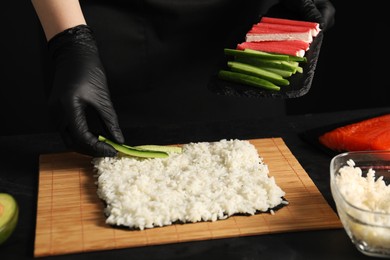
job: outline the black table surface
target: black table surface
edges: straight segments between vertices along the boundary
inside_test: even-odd
[[[237,120],[225,120],[210,122],[197,122],[180,125],[171,124],[167,125],[138,127],[123,129],[127,139],[136,136],[139,143],[181,143],[201,141],[214,141],[222,139],[236,138],[243,139],[281,137],[314,182],[330,205],[335,210],[329,186],[329,165],[332,157],[314,145],[302,139],[300,133],[323,126],[339,123],[390,112],[390,107],[334,112],[318,114],[291,115],[269,118],[260,118]],[[365,259],[369,258],[358,251],[351,242],[343,229],[323,230],[296,232],[191,242],[113,250],[89,252],[74,254],[45,257],[45,259],[152,259],[300,259]],[[20,208],[19,221],[15,231],[7,241],[0,246],[0,260],[17,259],[33,259],[34,242],[39,167],[38,160],[40,154],[62,152],[66,150],[59,136],[55,133],[39,133],[41,134],[0,136],[0,192],[6,192],[15,196]]]

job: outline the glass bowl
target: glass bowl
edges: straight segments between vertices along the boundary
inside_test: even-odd
[[[390,258],[390,155],[390,151],[357,151],[355,152],[348,152],[339,154],[332,158],[330,165],[330,182],[332,195],[337,209],[337,212],[345,230],[352,242],[360,252],[366,255],[386,258]]]

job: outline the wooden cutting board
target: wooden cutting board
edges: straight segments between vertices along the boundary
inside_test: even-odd
[[[34,254],[35,257],[136,247],[194,241],[267,234],[285,232],[341,228],[342,226],[337,215],[331,208],[310,178],[281,138],[250,139],[249,141],[256,146],[260,155],[268,166],[270,171],[270,176],[274,176],[277,184],[286,192],[285,198],[289,201],[288,205],[276,211],[274,215],[268,213],[264,213],[252,216],[234,216],[227,219],[214,222],[203,222],[187,224],[179,224],[139,231],[113,227],[105,224],[104,203],[96,196],[97,187],[95,181],[91,157],[75,153],[44,154],[40,156],[39,167],[39,180]]]

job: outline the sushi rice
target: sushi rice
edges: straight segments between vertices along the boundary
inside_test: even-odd
[[[389,252],[390,238],[390,234],[389,230],[390,226],[390,185],[386,183],[382,176],[376,176],[375,170],[371,168],[364,173],[362,169],[356,166],[353,160],[349,159],[346,165],[339,169],[339,174],[336,175],[333,181],[337,191],[334,196],[336,198],[343,198],[343,203],[340,199],[336,199],[336,203],[341,221],[342,221],[347,232],[356,243],[364,244],[366,248],[376,248],[378,251]]]
[[[234,139],[228,140],[224,139],[216,142],[202,142],[185,144],[181,153],[171,153],[168,158],[162,158],[148,159],[132,157],[114,157],[94,158],[92,162],[96,171],[97,194],[105,203],[106,223],[114,225],[143,230],[143,229],[170,225],[176,223],[190,223],[202,221],[216,221],[237,214],[253,215],[259,212],[268,212],[275,214],[272,208],[287,203],[283,198],[285,193],[276,183],[274,177],[270,177],[268,167],[259,155],[255,147],[249,141]]]

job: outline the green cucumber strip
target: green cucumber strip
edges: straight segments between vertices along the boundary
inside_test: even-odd
[[[283,61],[271,60],[265,60],[249,57],[235,57],[235,61],[252,65],[258,67],[268,67],[275,68],[279,69],[284,70],[295,73],[296,69],[293,67],[287,62],[284,63]]]
[[[301,73],[303,73],[303,68],[299,66],[296,67],[296,72]]]
[[[303,72],[303,68],[301,67],[300,66],[299,62],[295,61],[289,61],[288,63],[292,65],[294,68],[295,66],[296,72],[301,73]]]
[[[295,63],[290,62],[286,61],[282,61],[279,63],[286,65],[284,66],[290,67],[291,71],[294,73],[296,73],[299,69],[300,68],[299,63]],[[295,64],[299,64],[297,65]]]
[[[289,71],[284,70],[276,68],[268,67],[262,67],[262,69],[273,72],[274,73],[278,74],[284,78],[286,78],[291,77],[293,73]]]
[[[307,62],[307,58],[306,57],[302,57],[296,56],[285,54],[279,54],[267,52],[255,50],[250,49],[246,49],[243,51],[253,53],[260,53],[264,55],[272,55],[273,57],[278,56],[286,56],[288,57],[288,61],[305,62]],[[279,59],[274,59],[277,60]]]
[[[295,67],[298,67],[299,65],[299,63],[295,61],[288,61],[288,63]]]
[[[288,55],[289,56],[289,60],[292,61],[302,62],[306,63],[307,62],[307,58],[305,56],[303,57]]]
[[[279,60],[291,61],[290,60],[290,55],[274,53],[262,51],[250,49],[244,49],[243,51],[245,52],[259,55],[258,59],[259,58],[263,58],[265,57],[266,59]],[[273,58],[273,57],[277,57],[274,59]]]
[[[272,53],[261,51],[249,49],[245,49],[244,51],[246,52],[255,53],[260,53],[264,55],[268,54],[269,55],[274,55],[281,56],[279,55],[286,56],[287,56],[289,61],[303,62],[307,62],[307,58],[306,57],[302,57],[296,56],[285,54],[278,54]]]
[[[245,49],[247,50],[241,50],[225,48],[224,51],[225,54],[237,57],[245,57],[260,58],[268,60],[278,60],[289,61],[289,59],[288,55],[274,54],[272,54],[264,52],[252,50]]]
[[[289,81],[285,79],[281,76],[280,75],[263,69],[258,67],[238,62],[233,61],[229,61],[228,64],[232,71],[246,74],[259,77],[274,83],[278,85],[285,86],[289,85]]]
[[[221,79],[228,81],[246,85],[263,88],[269,90],[279,91],[280,87],[271,82],[261,78],[241,73],[224,70],[220,70],[217,76]]]
[[[182,147],[176,146],[155,145],[140,145],[138,146],[134,146],[134,148],[141,149],[141,150],[158,151],[176,153],[182,153]],[[123,145],[123,146],[128,147],[127,145]]]
[[[160,151],[152,151],[148,150],[138,149],[134,147],[121,145],[114,142],[102,136],[99,136],[98,139],[100,141],[105,142],[109,144],[116,150],[126,155],[137,157],[148,158],[166,158],[169,156],[168,153]]]

